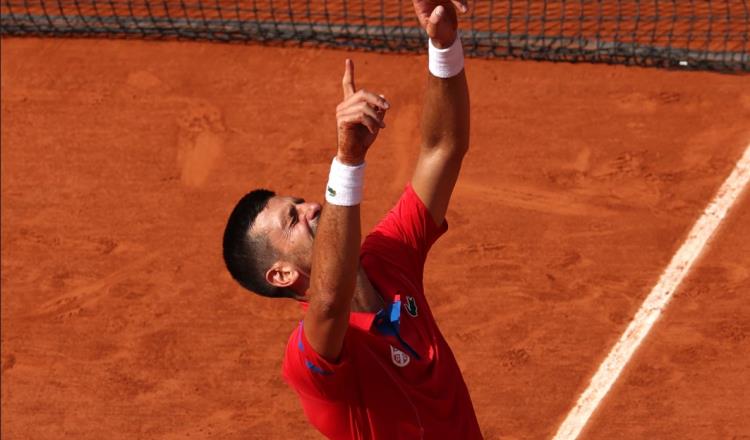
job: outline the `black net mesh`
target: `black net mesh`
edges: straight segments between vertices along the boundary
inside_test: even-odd
[[[469,56],[565,61],[580,61],[730,71],[749,71],[748,34],[750,19],[750,0],[528,0],[484,1],[476,0],[462,20],[462,40]],[[141,38],[171,38],[222,41],[252,41],[349,48],[394,52],[422,52],[426,48],[425,36],[414,17],[411,1],[401,0],[90,0],[1,0],[1,22],[3,35],[80,36],[129,36]]]

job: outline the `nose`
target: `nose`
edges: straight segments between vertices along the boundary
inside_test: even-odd
[[[306,205],[304,214],[306,219],[309,221],[314,220],[319,214],[322,208],[320,204],[312,202],[303,204]]]

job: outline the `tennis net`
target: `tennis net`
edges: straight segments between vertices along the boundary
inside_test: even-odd
[[[475,0],[462,20],[462,40],[469,56],[578,62],[582,61],[737,72],[750,70],[749,38],[750,0]],[[2,0],[0,11],[3,36],[128,36],[140,38],[168,38],[222,41],[251,41],[359,49],[388,52],[424,52],[426,37],[416,21],[410,0],[39,0]]]

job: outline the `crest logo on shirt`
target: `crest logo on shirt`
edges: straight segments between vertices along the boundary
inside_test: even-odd
[[[409,315],[413,317],[417,317],[418,315],[418,310],[416,300],[411,296],[406,296],[406,302],[404,303],[404,307]]]
[[[404,367],[409,364],[410,358],[407,354],[391,345],[390,347],[392,360],[395,365],[399,367]]]

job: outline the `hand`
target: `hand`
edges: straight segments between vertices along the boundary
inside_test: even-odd
[[[385,128],[384,117],[387,110],[390,106],[383,96],[368,92],[363,89],[356,91],[354,80],[354,66],[351,60],[347,58],[345,71],[342,83],[344,95],[344,100],[337,106],[338,158],[340,162],[349,165],[357,165],[363,163],[367,150],[376,138],[380,129]]]
[[[441,48],[449,47],[455,40],[457,34],[458,22],[456,10],[464,13],[468,11],[467,0],[413,0],[413,4],[418,20],[436,47]]]

